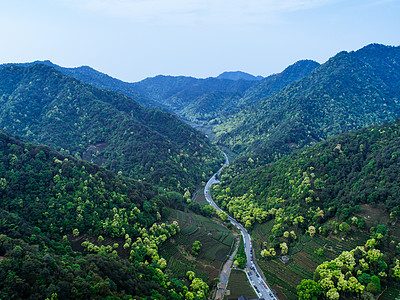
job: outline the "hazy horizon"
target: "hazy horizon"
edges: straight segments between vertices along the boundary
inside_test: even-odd
[[[255,75],[267,76],[279,72],[299,60],[310,59],[322,63],[340,51],[354,51],[371,43],[378,43],[395,46],[400,44],[399,27],[400,3],[394,0],[358,0],[354,1],[334,0],[294,0],[280,1],[274,0],[226,1],[171,0],[167,2],[159,0],[62,0],[55,1],[43,0],[34,1],[18,0],[12,2],[4,1],[0,15],[1,33],[5,42],[0,50],[0,63],[17,63],[47,60],[64,67],[77,67],[85,65],[123,81],[134,82],[158,75],[189,76],[200,78],[214,77],[226,71],[240,71]]]

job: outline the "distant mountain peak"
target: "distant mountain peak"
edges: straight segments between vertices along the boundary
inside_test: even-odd
[[[220,75],[215,78],[219,79],[238,80],[243,80],[254,81],[261,80],[265,77],[260,76],[256,76],[240,71],[227,71],[220,74]]]

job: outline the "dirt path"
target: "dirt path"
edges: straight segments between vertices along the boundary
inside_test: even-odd
[[[215,300],[220,300],[224,297],[229,278],[234,258],[238,249],[239,243],[239,238],[237,235],[236,240],[237,238],[236,247],[232,254],[224,265],[220,274],[220,283],[219,281],[217,292],[216,290]]]

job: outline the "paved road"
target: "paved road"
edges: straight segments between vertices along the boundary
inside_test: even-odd
[[[259,272],[259,268],[253,258],[252,241],[250,236],[248,232],[243,225],[230,216],[228,216],[229,221],[240,231],[243,238],[245,251],[247,260],[245,271],[248,279],[250,283],[254,289],[259,298],[263,298],[267,300],[273,300],[278,299],[273,294],[271,290],[262,277]],[[229,164],[228,156],[224,153],[226,161],[219,171],[210,178],[205,187],[204,192],[206,200],[218,211],[222,211],[214,201],[211,196],[210,191],[210,187],[214,184],[220,182],[216,179],[216,175],[219,174],[224,167]]]

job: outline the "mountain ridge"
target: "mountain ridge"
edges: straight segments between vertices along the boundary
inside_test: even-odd
[[[371,45],[354,52],[340,52],[299,81],[293,82],[276,94],[266,98],[218,125],[216,129],[217,135],[217,142],[229,147],[241,153],[247,152],[258,155],[265,151],[269,152],[263,157],[270,161],[274,160],[276,155],[289,153],[295,149],[326,138],[331,135],[385,121],[392,121],[398,117],[400,112],[399,91],[400,68],[398,62],[400,58],[400,47],[391,47],[380,45]],[[367,51],[371,52],[368,58],[363,54]],[[380,51],[372,51],[376,47]]]
[[[261,80],[265,77],[259,75],[257,76],[241,71],[226,71],[214,78],[221,79],[240,80],[245,80],[254,81]]]
[[[85,155],[89,155],[90,159],[116,172],[121,171],[132,178],[149,180],[156,184],[177,189],[191,189],[202,180],[203,174],[218,168],[218,160],[224,160],[215,146],[211,146],[207,138],[169,113],[143,107],[130,98],[117,93],[99,89],[63,74],[51,67],[39,64],[27,67],[13,66],[0,68],[0,125],[10,132],[32,141],[47,144],[61,151],[66,151],[81,158]],[[181,180],[182,175],[185,180]]]

